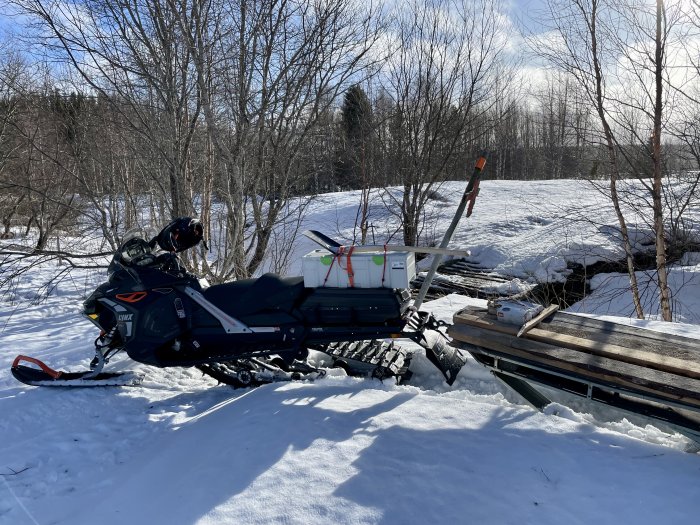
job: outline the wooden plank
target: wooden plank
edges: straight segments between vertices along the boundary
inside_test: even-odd
[[[632,382],[647,382],[660,384],[663,390],[667,384],[671,388],[675,387],[700,394],[700,381],[667,373],[649,368],[614,360],[573,349],[558,346],[523,338],[517,338],[513,336],[466,325],[461,325],[463,332],[457,335],[457,340],[465,334],[472,335],[478,333],[483,340],[479,346],[490,348],[492,342],[503,345],[514,350],[520,350],[543,356],[547,359],[554,359],[570,363],[577,369],[590,370],[594,368],[615,376],[626,377]]]
[[[674,402],[700,408],[700,387],[695,380],[685,379],[623,363],[611,363],[608,359],[572,350],[558,348],[538,342],[521,339],[499,333],[470,326],[454,324],[448,332],[459,347],[459,342],[479,347],[483,347],[506,356],[538,365],[563,374],[572,373],[579,377],[586,378],[596,382]],[[478,352],[478,348],[465,349]],[[522,348],[513,348],[514,344]]]
[[[622,346],[652,353],[689,361],[700,363],[700,349],[695,349],[692,347],[678,345],[671,341],[667,342],[651,340],[644,337],[635,337],[628,335],[622,335],[613,333],[606,339],[600,334],[594,334],[594,338]]]
[[[370,253],[399,252],[409,252],[446,255],[458,257],[467,257],[471,255],[470,250],[458,249],[452,249],[432,247],[421,247],[401,245],[346,245],[338,247],[338,250],[342,249],[346,255],[352,249],[354,253]]]
[[[600,366],[600,358],[586,354],[581,354],[591,359],[589,362],[577,362],[572,356],[565,351],[534,349],[521,349],[511,347],[507,341],[490,339],[484,344],[484,336],[509,337],[502,334],[497,334],[492,332],[485,334],[478,332],[484,332],[480,328],[466,327],[455,327],[457,331],[466,330],[472,333],[462,334],[460,338],[472,340],[466,342],[476,346],[481,346],[514,362],[519,362],[525,366],[534,365],[565,375],[569,374],[580,379],[587,380],[659,399],[687,405],[695,410],[700,409],[700,393],[695,389],[689,389],[670,383],[664,383],[629,375]],[[538,344],[543,344],[521,339],[510,338],[512,342]]]
[[[665,356],[700,363],[700,351],[695,349],[691,346],[682,346],[671,341],[667,342],[647,337],[649,330],[638,329],[634,335],[616,332],[598,330],[594,328],[577,326],[566,323],[552,322],[545,320],[538,328],[552,332],[584,338],[603,343],[612,344],[657,355]]]
[[[700,363],[628,348],[621,346],[550,331],[538,328],[533,328],[526,334],[527,338],[550,344],[554,344],[617,360],[674,374],[695,379],[700,379]],[[483,316],[479,316],[460,312],[455,318],[459,317],[460,321],[473,326],[506,334],[516,336],[518,332],[517,327],[496,321],[492,321]]]
[[[700,364],[687,360],[655,354],[651,352],[638,350],[607,343],[585,339],[564,334],[558,334],[538,329],[533,329],[528,336],[533,339],[546,342],[554,342],[558,344],[602,356],[682,376],[696,379],[700,379]]]
[[[550,305],[532,319],[524,324],[517,333],[515,337],[520,337],[542,322],[546,318],[557,311],[560,307],[557,305]]]
[[[669,334],[619,323],[601,320],[575,314],[564,312],[559,312],[555,317],[547,321],[546,324],[556,326],[587,331],[594,331],[598,333],[621,335],[628,335],[638,339],[641,331],[645,341],[652,341],[666,347],[678,347],[687,351],[700,355],[700,339],[673,334]]]
[[[661,343],[653,344],[641,335],[635,338],[629,335],[607,334],[600,334],[593,331],[572,333],[568,330],[550,325],[537,327],[543,332],[538,332],[534,338],[543,339],[547,333],[551,339],[565,345],[570,338],[576,339],[569,344],[578,348],[580,341],[586,341],[585,345],[590,351],[612,356],[614,354],[620,355],[619,359],[631,362],[637,357],[642,361],[641,365],[653,367],[661,366],[663,370],[689,377],[700,378],[700,352],[695,352],[691,349],[682,349],[665,345]]]

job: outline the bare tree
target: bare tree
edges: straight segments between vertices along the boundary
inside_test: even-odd
[[[384,148],[389,154],[393,179],[404,186],[401,195],[387,193],[388,208],[401,219],[405,245],[415,245],[420,234],[426,202],[433,194],[436,185],[450,175],[459,153],[463,152],[470,139],[469,133],[479,117],[485,115],[505,85],[496,81],[496,76],[501,70],[505,37],[498,2],[447,0],[413,0],[397,9],[389,57],[384,76],[384,92],[393,100],[390,134]]]
[[[644,313],[639,297],[633,252],[619,188],[621,177],[636,177],[648,194],[648,206],[639,207],[639,195],[628,202],[630,208],[644,220],[650,214],[649,223],[655,238],[656,278],[660,296],[660,310],[663,320],[672,321],[671,299],[668,284],[664,181],[665,173],[665,152],[662,146],[662,135],[667,131],[673,106],[667,87],[671,84],[668,51],[680,20],[680,11],[677,5],[669,7],[661,0],[657,0],[652,8],[647,2],[635,0],[576,0],[564,1],[550,0],[548,4],[549,20],[557,38],[549,41],[537,40],[540,52],[552,63],[573,76],[595,108],[608,155],[609,192],[617,215],[627,262],[636,313],[641,319]]]
[[[189,170],[189,154],[200,111],[188,45],[182,36],[177,18],[165,0],[94,0],[80,1],[16,0],[15,4],[35,23],[34,42],[42,45],[59,60],[69,64],[79,73],[81,84],[103,96],[141,138],[149,142],[165,167],[169,204],[174,216],[192,213],[191,180]]]
[[[676,74],[668,86],[668,90],[678,95],[674,101],[677,108],[676,117],[669,122],[669,133],[683,146],[674,148],[673,156],[680,161],[681,165],[676,167],[673,187],[675,191],[667,196],[670,222],[669,242],[671,251],[676,253],[692,247],[692,224],[687,224],[684,218],[687,211],[698,204],[700,200],[700,46],[698,39],[700,35],[700,1],[692,0],[687,8],[683,22],[684,31],[674,44],[676,59],[673,63]]]
[[[351,0],[242,0],[236,3],[213,1],[172,2],[170,6],[180,14],[180,26],[187,35],[196,70],[209,135],[220,159],[223,175],[215,191],[224,203],[225,220],[221,223],[227,236],[215,247],[218,258],[209,269],[219,279],[250,276],[259,268],[267,252],[274,227],[296,213],[289,198],[309,174],[303,168],[303,157],[316,125],[342,90],[354,79],[360,78],[370,60],[368,52],[377,40],[376,14]]]
[[[596,111],[603,134],[602,138],[606,148],[608,157],[608,171],[610,196],[618,219],[636,313],[638,318],[644,318],[644,313],[640,299],[639,289],[635,272],[634,256],[627,226],[618,195],[618,182],[622,174],[619,157],[618,142],[609,118],[609,101],[606,85],[611,49],[602,43],[611,40],[606,27],[601,27],[600,0],[547,0],[549,19],[556,36],[553,41],[536,40],[535,44],[538,53],[559,68],[572,75]]]

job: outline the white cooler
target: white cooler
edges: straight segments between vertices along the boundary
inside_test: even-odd
[[[352,253],[349,258],[353,274],[352,285],[348,270],[348,254],[337,256],[327,250],[317,249],[302,257],[302,270],[305,287],[313,288],[318,287],[326,287],[347,288],[352,286],[359,288],[409,288],[411,280],[416,277],[415,260],[413,252],[384,251]]]

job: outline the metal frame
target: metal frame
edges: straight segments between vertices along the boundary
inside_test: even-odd
[[[634,390],[599,381],[571,372],[539,365],[528,361],[483,348],[469,345],[468,352],[480,363],[490,369],[494,376],[522,397],[532,406],[540,411],[551,402],[547,397],[536,389],[531,383],[559,390],[629,413],[659,421],[692,440],[700,447],[700,419],[689,418],[673,409],[680,409],[700,413],[700,407]]]

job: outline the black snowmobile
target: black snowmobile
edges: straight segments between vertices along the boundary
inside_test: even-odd
[[[141,378],[130,372],[103,372],[104,367],[111,357],[123,350],[136,361],[159,367],[195,367],[222,382],[237,387],[248,387],[276,381],[314,378],[324,375],[325,370],[308,363],[309,349],[327,353],[333,366],[342,366],[349,374],[406,380],[410,375],[408,368],[412,355],[386,339],[409,338],[425,348],[427,356],[443,373],[450,385],[466,360],[457,350],[445,344],[446,339],[439,330],[444,324],[412,307],[409,290],[382,288],[306,288],[302,277],[282,278],[274,274],[202,288],[199,279],[184,269],[177,254],[198,244],[203,238],[203,228],[197,219],[181,218],[173,221],[149,241],[142,233],[132,232],[114,255],[108,270],[109,280],[98,287],[84,303],[84,314],[102,330],[95,342],[95,354],[90,370],[79,372],[57,372],[35,358],[18,356],[12,366],[13,376],[26,384],[46,386],[85,386],[138,384]],[[317,232],[308,232],[310,237],[331,249],[339,244]],[[158,246],[164,253],[156,255]]]

